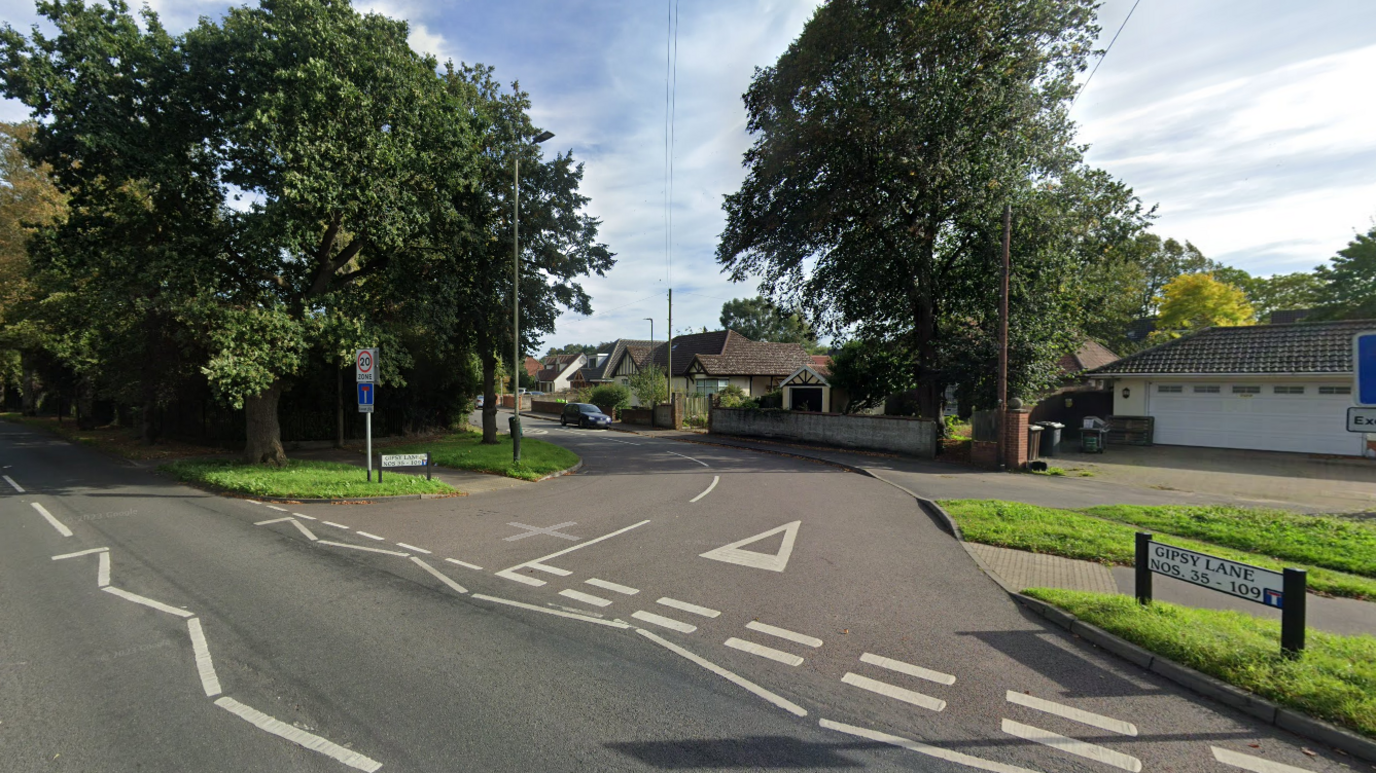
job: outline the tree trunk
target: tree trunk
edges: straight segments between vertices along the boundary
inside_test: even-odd
[[[484,405],[482,409],[483,439],[482,444],[497,444],[497,402],[495,382],[496,359],[494,354],[486,354],[482,356]]]
[[[278,406],[282,390],[282,382],[278,378],[270,387],[259,394],[245,399],[244,404],[246,423],[246,440],[244,459],[251,464],[266,464],[278,467],[285,466],[287,459],[280,440],[280,425],[278,419]]]

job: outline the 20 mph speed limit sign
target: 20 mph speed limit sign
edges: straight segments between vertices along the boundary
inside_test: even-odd
[[[356,353],[356,383],[377,383],[376,375],[378,368],[378,348],[372,348],[358,349]]]

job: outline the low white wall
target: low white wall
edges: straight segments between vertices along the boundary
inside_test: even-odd
[[[711,412],[710,433],[717,434],[797,440],[841,447],[893,452],[929,459],[935,457],[936,429],[933,421],[908,417],[856,415],[794,411],[765,411],[742,409],[713,408]]]

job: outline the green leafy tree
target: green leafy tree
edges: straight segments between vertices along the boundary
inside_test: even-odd
[[[1322,303],[1316,317],[1320,319],[1365,319],[1376,318],[1376,226],[1367,233],[1358,235],[1332,259],[1331,264],[1316,269],[1316,275],[1323,284],[1321,292]]]
[[[1317,272],[1296,272],[1255,278],[1249,283],[1242,286],[1247,293],[1249,301],[1256,311],[1259,319],[1267,320],[1274,311],[1314,309],[1322,303],[1326,287],[1321,275]]]
[[[1246,294],[1242,289],[1216,280],[1208,273],[1182,274],[1163,288],[1156,335],[1158,339],[1178,337],[1181,333],[1204,327],[1248,325],[1255,321],[1255,311],[1248,302]]]
[[[668,400],[668,383],[665,376],[665,369],[656,365],[648,365],[639,370],[629,378],[630,389],[641,406],[647,407],[657,405]]]
[[[762,296],[752,298],[731,300],[723,304],[720,319],[723,329],[733,330],[755,341],[797,343],[810,351],[819,349],[817,339],[811,327],[799,312],[781,309]]]
[[[909,356],[903,350],[903,341],[890,342],[866,340],[853,340],[845,343],[832,357],[828,379],[833,389],[843,390],[848,399],[843,412],[850,413],[865,412],[882,405],[887,397],[898,393],[910,386]]]

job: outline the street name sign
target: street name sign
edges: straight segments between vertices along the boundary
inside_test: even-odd
[[[428,464],[428,454],[423,453],[419,454],[410,454],[380,455],[380,467],[387,468],[396,467],[419,466],[424,466]]]
[[[359,412],[369,413],[373,412],[374,406],[375,385],[372,383],[358,383],[357,387]]]
[[[1376,434],[1376,407],[1348,407],[1347,412],[1347,430],[1351,432]]]
[[[375,383],[378,366],[378,349],[375,347],[356,350],[356,383]]]

